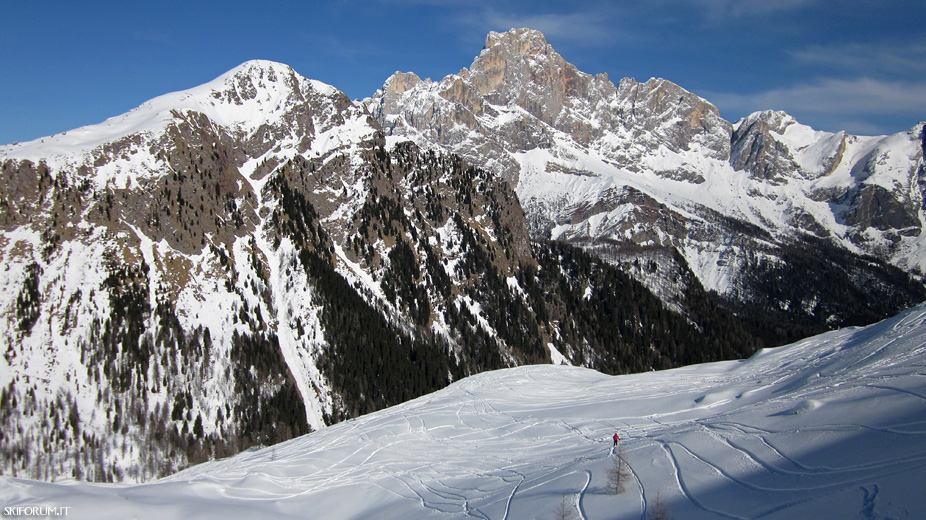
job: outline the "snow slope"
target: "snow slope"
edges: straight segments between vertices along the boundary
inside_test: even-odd
[[[749,360],[709,364],[653,373],[611,377],[590,370],[563,366],[530,366],[480,374],[413,401],[331,427],[279,445],[204,464],[152,483],[132,486],[99,485],[80,482],[48,483],[9,478],[0,478],[0,505],[67,507],[70,518],[456,518],[550,518],[563,499],[577,518],[645,518],[659,494],[675,518],[923,518],[926,502],[921,486],[926,478],[926,305],[869,327],[839,330],[784,347],[761,351]],[[624,455],[634,472],[627,492],[616,497],[605,492],[611,433],[621,431]]]

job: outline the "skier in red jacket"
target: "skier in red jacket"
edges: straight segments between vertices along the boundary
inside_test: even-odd
[[[615,432],[613,436],[613,447],[616,447],[618,444],[620,440],[620,439],[617,432]]]

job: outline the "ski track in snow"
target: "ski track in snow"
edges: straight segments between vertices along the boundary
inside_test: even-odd
[[[661,442],[660,446],[668,459],[670,460],[674,468],[675,474],[675,481],[685,498],[692,504],[700,510],[716,515],[737,520],[747,520],[747,517],[743,517],[729,514],[721,511],[709,508],[699,501],[685,483],[685,479],[682,473],[682,469],[677,458],[674,453],[670,448],[668,443]]]
[[[834,332],[785,347],[761,351],[749,360],[715,363],[661,372],[612,377],[577,367],[531,366],[485,373],[459,381],[447,389],[283,443],[194,467],[156,482],[134,486],[108,486],[74,482],[54,484],[0,477],[0,504],[7,506],[45,504],[72,507],[73,518],[254,518],[288,518],[319,514],[333,518],[384,517],[506,519],[545,518],[566,495],[580,518],[646,519],[658,490],[676,518],[780,519],[811,516],[823,510],[837,518],[902,518],[896,511],[908,511],[911,518],[926,510],[926,500],[915,486],[926,477],[926,324],[925,305],[872,327]],[[613,431],[620,431],[625,456],[636,484],[617,497],[604,492]]]
[[[577,502],[577,508],[582,520],[588,520],[588,517],[582,504],[584,498],[587,491],[592,478],[591,471],[585,470],[586,477],[586,481],[583,487],[580,491],[578,495]]]
[[[628,464],[631,474],[634,479],[634,481],[639,489],[640,496],[639,499],[641,513],[640,516],[641,520],[645,520],[648,511],[648,507],[647,496],[645,488],[639,476],[632,466]]]
[[[507,520],[509,515],[511,506],[511,502],[517,492],[519,487],[524,480],[523,476],[513,488],[506,502],[505,511],[503,519]]]

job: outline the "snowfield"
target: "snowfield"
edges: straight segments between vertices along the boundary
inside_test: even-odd
[[[715,363],[659,372],[612,377],[587,369],[565,366],[529,366],[480,374],[413,401],[331,427],[282,444],[199,465],[164,479],[141,485],[102,485],[77,482],[49,483],[0,477],[0,507],[67,507],[68,518],[248,518],[551,518],[563,499],[574,518],[644,519],[652,510],[658,494],[674,518],[786,519],[799,518],[924,518],[926,506],[926,304],[873,326],[835,331],[788,346],[761,351],[748,360]],[[624,456],[634,472],[625,494],[615,496],[605,492],[613,432],[621,433]]]

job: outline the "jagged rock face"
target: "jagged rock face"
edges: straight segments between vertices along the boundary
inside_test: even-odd
[[[599,87],[594,78],[580,72],[556,53],[540,32],[525,30],[515,30],[504,34],[490,33],[486,40],[485,49],[474,61],[465,80],[490,104],[503,106],[514,105],[519,106],[535,117],[557,129],[567,128],[575,123],[571,113],[574,109],[574,104],[588,98],[591,93]],[[575,128],[575,135],[587,139],[587,129]],[[459,103],[463,101],[453,96],[446,96],[449,100]],[[608,85],[613,93],[613,85]]]
[[[552,49],[540,32],[524,29],[516,29],[503,34],[492,33],[487,37],[485,50],[474,60],[466,80],[493,105],[521,107],[534,117],[570,137],[579,146],[592,146],[624,166],[628,166],[638,160],[642,154],[631,154],[601,141],[602,137],[625,133],[633,141],[646,140],[650,148],[663,145],[674,151],[688,150],[695,142],[704,145],[712,156],[722,159],[729,157],[729,124],[721,119],[715,107],[668,81],[653,79],[642,84],[630,79],[621,80],[619,87],[610,82],[606,73],[593,76],[580,71]],[[521,143],[521,149],[536,148],[540,142],[530,148]],[[459,103],[463,102],[453,97],[446,98]]]
[[[728,160],[730,154],[730,124],[721,118],[716,108],[708,102],[672,83],[662,79],[651,79],[642,84],[632,79],[625,79],[620,82],[617,95],[622,101],[618,109],[623,127],[631,141],[643,140],[646,153],[651,153],[663,145],[673,152],[680,153],[694,149],[710,159]],[[626,158],[631,160],[644,158],[645,152]],[[621,166],[632,166],[628,161]]]
[[[735,169],[748,171],[752,177],[767,182],[783,182],[785,178],[798,172],[799,168],[791,154],[788,148],[771,136],[769,122],[758,120],[743,124],[732,134],[733,150],[731,157],[731,164]]]
[[[850,204],[851,209],[846,215],[846,223],[864,229],[873,228],[884,231],[895,230],[915,236],[919,234],[922,225],[918,217],[918,209],[910,200],[899,201],[892,192],[878,185],[864,185],[856,194]]]
[[[594,201],[585,202],[566,209],[563,213],[570,215],[569,220],[559,223],[566,225],[563,233],[557,236],[558,239],[572,241],[594,241],[596,237],[604,235],[623,237],[628,244],[666,247],[670,247],[684,239],[689,232],[686,217],[672,210],[641,191],[628,187],[604,191],[600,198]],[[589,220],[592,216],[596,216],[594,228]]]
[[[603,74],[593,76],[579,71],[553,50],[540,32],[514,28],[507,33],[491,33],[470,68],[436,82],[398,74],[365,103],[393,141],[408,137],[422,146],[452,151],[514,183],[534,237],[619,241],[635,246],[665,245],[679,249],[709,287],[722,293],[746,292],[736,266],[746,265],[745,250],[775,252],[766,244],[814,236],[831,240],[852,252],[872,254],[914,272],[926,271],[926,252],[919,244],[923,218],[918,212],[923,191],[917,177],[922,159],[922,140],[913,131],[888,137],[863,137],[814,131],[781,112],[758,112],[733,125],[723,120],[710,103],[661,78],[642,82],[627,78],[615,85]],[[662,213],[679,215],[659,223],[644,209],[615,214],[616,205],[607,202],[626,185],[667,207]],[[740,237],[740,225],[769,234]],[[709,259],[717,254],[727,259],[721,263]]]
[[[541,32],[525,29],[516,29],[503,34],[489,33],[483,50],[470,67],[437,83],[422,81],[410,73],[396,73],[366,104],[389,134],[411,138],[416,136],[462,155],[476,164],[497,171],[512,183],[517,183],[524,169],[510,155],[537,149],[557,149],[557,139],[566,139],[577,148],[594,150],[621,167],[639,169],[641,160],[662,145],[673,152],[686,152],[695,147],[707,150],[707,156],[726,160],[729,156],[729,125],[708,102],[664,80],[655,79],[642,83],[625,79],[616,87],[605,73],[593,76],[580,71],[552,49]],[[659,171],[665,175],[697,182],[703,180],[696,171],[681,167]]]
[[[798,230],[843,241],[849,247],[896,263],[915,272],[923,272],[922,251],[918,245],[923,229],[923,218],[920,210],[923,198],[923,187],[917,173],[922,167],[921,131],[918,127],[892,136],[871,138],[812,131],[782,112],[765,111],[753,114],[737,124],[733,137],[732,167],[747,171],[752,178],[786,189],[790,186],[800,186],[801,192],[815,203],[827,203],[831,209],[830,213],[813,212],[807,203],[791,194],[787,222]]]
[[[732,150],[730,162],[735,169],[749,172],[753,178],[765,183],[778,185],[787,183],[789,178],[813,180],[831,174],[843,160],[849,138],[844,132],[833,134],[817,132],[800,124],[784,112],[765,111],[752,114],[739,123],[732,135]]]

